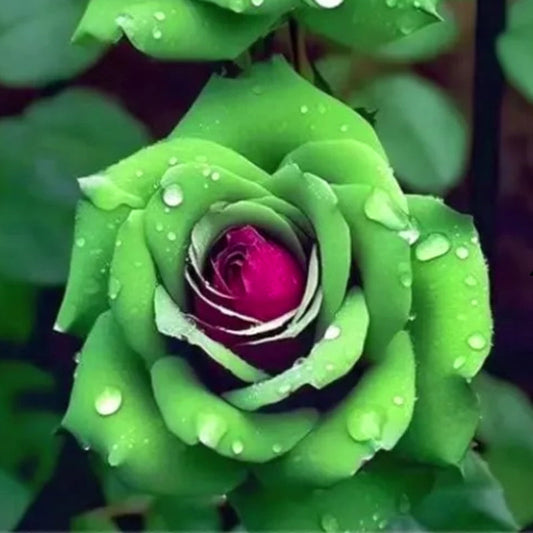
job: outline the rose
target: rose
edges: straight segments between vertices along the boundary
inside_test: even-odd
[[[441,20],[436,11],[437,0],[379,0],[371,2],[364,0],[152,0],[148,1],[130,0],[91,0],[73,38],[82,42],[93,39],[107,43],[114,43],[125,35],[136,48],[149,55],[165,59],[197,59],[208,60],[235,59],[256,41],[283,23],[291,15],[310,30],[347,46],[371,49],[393,40],[403,37],[429,24]]]
[[[386,491],[407,488],[414,472],[400,476],[393,460],[401,455],[412,460],[446,464],[458,464],[468,449],[479,415],[468,381],[477,373],[490,348],[491,326],[486,268],[471,218],[451,210],[435,197],[402,194],[374,131],[357,113],[302,80],[281,60],[257,66],[237,80],[214,77],[171,136],[97,175],[79,179],[85,198],[79,205],[69,283],[58,319],[58,329],[88,334],[64,424],[86,445],[100,452],[128,483],[148,491],[192,495],[232,491],[251,471],[261,485],[236,494],[236,502],[292,502],[263,492],[298,487],[331,488],[320,496],[320,505],[339,505],[358,494],[365,509],[392,509]],[[314,511],[302,513],[302,527],[316,527]]]

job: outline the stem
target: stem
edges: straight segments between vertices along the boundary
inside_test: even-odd
[[[505,27],[506,11],[506,0],[478,0],[477,4],[475,69],[474,86],[474,113],[471,202],[472,210],[484,250],[489,260],[494,253],[497,201],[499,185],[500,165],[501,113],[504,83],[503,76],[496,53],[496,39]]]

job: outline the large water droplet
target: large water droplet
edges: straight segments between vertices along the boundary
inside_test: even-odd
[[[474,350],[481,350],[485,348],[487,344],[487,342],[485,338],[482,334],[478,333],[474,333],[468,337],[467,342],[470,348]]]
[[[197,425],[198,437],[201,443],[208,447],[213,448],[217,446],[224,435],[227,431],[227,425],[225,421],[216,415],[210,414],[200,414],[197,419]]]
[[[320,525],[322,529],[325,533],[336,533],[340,530],[338,520],[333,515],[329,514],[324,514],[320,520]]]
[[[167,237],[169,241],[175,241],[177,237],[175,233],[171,231],[167,233]]]
[[[390,197],[385,191],[379,188],[375,188],[365,201],[364,208],[365,215],[371,220],[379,223],[389,229],[397,231],[405,230],[409,228],[409,220],[407,215]]]
[[[357,410],[352,412],[347,421],[347,429],[350,436],[357,441],[362,441],[375,440],[381,436],[382,420],[380,415],[374,410]]]
[[[420,261],[429,261],[445,255],[450,250],[451,246],[449,239],[444,234],[438,233],[432,233],[426,237],[416,246],[415,253],[416,258]]]
[[[340,335],[341,331],[339,327],[335,325],[330,325],[327,329],[325,333],[323,338],[326,340],[333,340],[337,339]]]
[[[158,11],[154,13],[154,18],[159,21],[161,22],[165,20],[166,16],[164,12],[160,11]]]
[[[337,7],[341,5],[344,1],[345,0],[315,0],[316,4],[320,7],[326,9],[332,9]]]
[[[398,235],[403,239],[411,246],[417,242],[420,236],[420,232],[415,222],[412,219],[408,228],[398,232]]]
[[[169,207],[175,207],[180,205],[183,201],[183,191],[177,184],[173,184],[163,189],[163,202]]]
[[[95,400],[94,406],[98,414],[102,416],[108,416],[116,413],[120,408],[122,404],[122,393],[117,387],[109,386],[104,388]]]

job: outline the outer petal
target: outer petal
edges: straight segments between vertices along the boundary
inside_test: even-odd
[[[328,10],[320,9],[303,9],[299,11],[298,19],[314,32],[329,38],[346,46],[370,50],[388,42],[405,36],[432,23],[442,20],[436,10],[437,0],[377,0],[373,1],[346,0],[337,8]]]
[[[409,196],[409,208],[419,222],[423,234],[413,252],[413,307],[416,317],[410,326],[417,360],[417,392],[419,397],[411,426],[400,444],[402,451],[417,459],[449,463],[458,463],[468,448],[479,419],[477,399],[465,381],[475,376],[490,351],[492,330],[487,269],[471,219],[454,211],[435,199],[419,196]]]
[[[350,479],[341,482],[328,489],[303,490],[293,489],[283,485],[271,488],[265,488],[249,482],[230,495],[230,501],[235,507],[247,531],[323,531],[329,533],[340,531],[363,532],[384,529],[390,519],[406,512],[430,489],[434,477],[426,467],[404,464],[389,456],[381,455],[368,464],[365,469]],[[326,453],[333,456],[338,452],[332,442]]]
[[[157,284],[157,277],[153,261],[147,246],[144,231],[144,212],[140,210],[133,210],[120,229],[117,238],[110,270],[109,287],[109,303],[116,321],[121,327],[126,340],[130,347],[144,358],[149,365],[164,354],[164,344],[160,335],[155,326],[154,295]]]
[[[334,186],[337,195],[340,209],[350,229],[355,263],[360,273],[370,317],[370,325],[365,347],[365,355],[373,359],[380,359],[383,355],[383,351],[393,336],[405,326],[411,309],[411,291],[412,277],[410,259],[410,247],[408,242],[400,236],[401,223],[397,226],[385,217],[378,223],[379,216],[373,216],[373,220],[367,216],[369,202],[379,207],[383,201],[383,213],[391,215],[388,204],[392,199],[381,195],[381,189],[375,189],[362,185]],[[403,214],[405,224],[409,224],[407,214]],[[394,216],[391,221],[397,221]]]
[[[168,432],[153,401],[148,377],[139,358],[126,346],[120,330],[109,313],[104,313],[97,321],[85,345],[70,402],[63,424],[85,444],[107,457],[109,465],[117,468],[120,475],[129,485],[150,492],[176,494],[199,494],[220,493],[234,487],[242,480],[244,473],[237,463],[224,459],[201,448],[187,446]]]
[[[280,16],[297,7],[301,6],[304,0],[271,0],[267,1],[247,0],[199,0],[209,2],[234,12],[237,13],[243,13],[247,15],[253,15],[276,14]]]
[[[56,322],[56,329],[63,331],[69,331],[81,336],[87,334],[99,315],[108,308],[107,290],[108,286],[109,266],[115,244],[118,229],[126,218],[129,210],[125,207],[121,207],[112,211],[104,212],[95,207],[87,201],[81,201],[78,205],[74,242],[69,275],[66,291]]]
[[[217,142],[242,154],[269,173],[277,168],[285,155],[304,143],[311,141],[343,139],[353,139],[367,144],[385,158],[384,152],[372,127],[360,116],[341,102],[320,91],[296,74],[284,60],[278,58],[270,62],[254,65],[249,72],[236,79],[213,77],[207,85],[191,109],[174,130],[172,136],[197,137]]]
[[[351,393],[329,413],[323,416],[316,428],[282,459],[255,469],[262,482],[273,486],[281,484],[305,484],[324,487],[350,477],[380,449],[392,449],[408,427],[412,415],[415,399],[415,363],[410,340],[407,332],[400,332],[391,341],[382,360],[364,375]]]
[[[168,427],[181,439],[191,445],[200,442],[206,446],[214,449],[218,454],[247,462],[263,462],[268,461],[288,451],[310,431],[316,422],[317,415],[313,410],[304,409],[288,413],[268,414],[244,413],[235,408],[203,387],[186,361],[178,357],[168,357],[157,362],[152,369],[152,381],[155,397]]]
[[[234,59],[262,36],[269,32],[278,18],[278,14],[272,13],[254,17],[244,17],[225,9],[196,0],[92,0],[74,36],[75,40],[81,41],[91,37],[106,42],[117,42],[123,32],[137,49],[145,53],[163,59],[201,59],[205,60]]]

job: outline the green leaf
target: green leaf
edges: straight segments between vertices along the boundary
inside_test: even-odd
[[[23,342],[27,341],[32,331],[35,319],[36,295],[35,289],[29,285],[7,281],[0,279],[0,316],[2,316],[0,323],[0,339],[15,342]]]
[[[459,31],[455,17],[452,11],[444,6],[440,9],[443,20],[429,25],[414,32],[384,45],[376,49],[372,54],[377,58],[392,62],[411,63],[431,60],[450,49],[456,41]]]
[[[367,51],[389,42],[413,33],[420,29],[442,20],[436,9],[438,0],[378,0],[371,2],[363,2],[356,0],[345,0],[340,6],[334,9],[301,9],[298,13],[299,20],[313,31],[346,46]]]
[[[479,456],[471,452],[466,455],[460,469],[447,469],[437,475],[435,484],[431,491],[413,510],[412,514],[418,522],[430,531],[517,531],[518,527],[506,504],[502,488],[490,472],[487,466]]]
[[[102,54],[104,47],[96,44],[87,48],[73,47],[70,42],[70,36],[73,28],[83,12],[84,0],[24,0],[23,2],[3,1],[0,6],[0,81],[9,86],[42,86],[52,82],[73,77],[93,64]]]
[[[103,512],[93,511],[78,516],[71,520],[70,531],[81,532],[93,532],[98,531],[99,533],[110,532],[119,532],[120,530],[113,520],[104,513]]]
[[[378,110],[376,117],[376,131],[383,144],[401,183],[418,192],[443,193],[457,184],[463,173],[466,160],[468,144],[468,133],[466,124],[461,114],[444,92],[432,84],[414,75],[400,74],[385,76],[377,79],[355,94],[350,100],[352,104]]]
[[[499,37],[497,44],[498,56],[504,71],[510,83],[528,99],[533,102],[533,0],[522,0],[512,4],[509,15],[509,26],[505,33]]]
[[[3,531],[10,531],[15,528],[29,505],[31,501],[31,497],[30,492],[23,484],[0,469],[0,529]]]
[[[515,517],[523,527],[533,522],[533,510],[530,496],[533,492],[533,406],[527,396],[517,387],[483,373],[474,382],[474,387],[480,398],[482,418],[477,435],[484,445],[483,456],[488,463],[493,473],[503,486],[506,498]]]
[[[74,88],[48,100],[41,101],[32,106],[20,118],[0,120],[0,165],[3,171],[0,181],[0,272],[5,278],[37,284],[55,285],[64,282],[67,273],[75,205],[78,198],[78,192],[74,177],[92,172],[117,160],[146,142],[147,138],[144,128],[113,102],[95,92]],[[79,235],[77,241],[82,249],[86,237]]]

